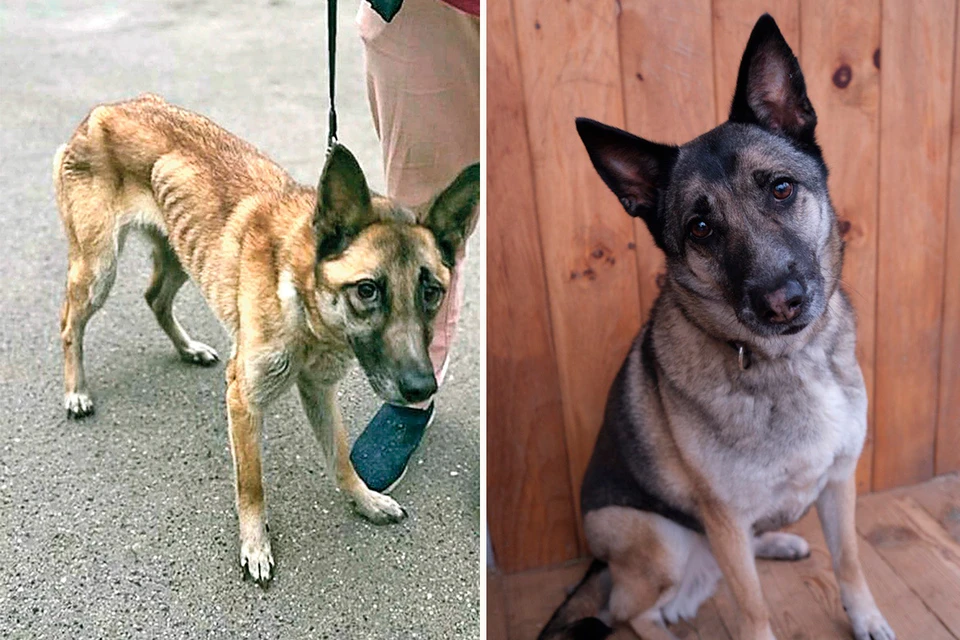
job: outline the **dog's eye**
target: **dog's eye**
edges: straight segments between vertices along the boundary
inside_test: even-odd
[[[433,285],[428,285],[423,291],[423,298],[425,303],[431,306],[439,302],[443,292],[440,287]]]
[[[374,301],[378,296],[379,290],[376,284],[371,281],[361,281],[356,287],[357,294],[360,299],[367,302]]]
[[[713,232],[713,231],[709,224],[704,220],[698,217],[693,219],[688,225],[688,232],[691,237],[696,240],[703,240],[709,237]]]
[[[775,199],[782,201],[790,197],[794,191],[794,185],[791,181],[784,179],[780,179],[775,182],[772,188],[772,192]]]

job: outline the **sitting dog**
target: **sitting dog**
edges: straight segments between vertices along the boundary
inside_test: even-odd
[[[68,275],[61,317],[66,407],[69,416],[79,418],[94,411],[83,370],[83,337],[86,324],[104,302],[115,279],[118,255],[131,228],[142,231],[153,242],[154,272],[144,297],[183,360],[209,366],[219,359],[214,349],[190,338],[173,314],[173,299],[183,283],[191,277],[232,339],[233,347],[226,369],[229,436],[235,471],[241,566],[257,583],[266,583],[274,572],[261,477],[260,435],[265,407],[295,383],[310,424],[339,483],[363,516],[378,524],[400,521],[406,513],[393,499],[369,489],[350,464],[347,437],[336,402],[336,386],[356,357],[374,389],[386,402],[409,403],[428,399],[438,388],[428,354],[433,319],[444,298],[457,252],[472,228],[479,199],[479,164],[470,165],[430,202],[412,209],[370,191],[356,159],[340,144],[330,148],[317,190],[300,185],[258,150],[203,117],[170,104],[151,94],[133,100],[94,108],[53,160],[57,200],[68,242]]]
[[[582,484],[581,503],[585,536],[596,562],[571,597],[559,608],[539,638],[606,638],[613,625],[628,625],[645,640],[675,638],[665,625],[693,617],[723,575],[742,614],[738,639],[771,640],[773,636],[754,557],[790,560],[809,556],[809,546],[801,537],[775,530],[798,520],[815,503],[856,640],[893,640],[894,634],[878,609],[860,567],[855,526],[855,468],[865,438],[867,397],[855,354],[855,314],[840,284],[843,248],[827,187],[827,170],[814,134],[816,121],[799,64],[770,15],[758,20],[744,53],[728,122],[679,147],[657,144],[582,118],[576,124],[594,167],[630,215],[642,218],[666,259],[666,278],[647,325],[638,336],[610,390],[602,427]]]

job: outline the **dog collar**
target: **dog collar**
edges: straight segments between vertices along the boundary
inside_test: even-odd
[[[738,363],[740,370],[746,370],[751,366],[752,358],[752,354],[745,344],[735,341],[731,341],[727,343],[738,353]]]

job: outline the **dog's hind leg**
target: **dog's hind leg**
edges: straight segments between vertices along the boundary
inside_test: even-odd
[[[608,610],[612,623],[627,624],[644,640],[674,640],[675,636],[666,626],[681,619],[693,619],[701,602],[712,595],[719,573],[699,535],[657,515],[626,507],[610,506],[587,513],[584,518],[584,527],[591,551],[595,556],[608,563],[612,581]],[[690,562],[701,556],[702,562]]]
[[[123,238],[122,229],[115,211],[114,180],[100,175],[92,165],[88,148],[72,142],[59,148],[53,162],[53,180],[68,247],[68,271],[60,322],[64,362],[65,407],[69,417],[79,418],[93,413],[94,406],[87,389],[83,359],[83,340],[86,326],[92,316],[104,303],[115,280],[118,256]]]
[[[112,244],[98,252],[86,252],[82,255],[71,250],[65,297],[61,314],[61,336],[64,355],[65,407],[69,417],[80,418],[93,413],[94,406],[86,385],[83,358],[83,344],[85,328],[93,314],[103,305],[115,280],[117,256]]]
[[[165,238],[157,234],[153,236],[154,248],[153,252],[154,268],[151,282],[145,293],[145,299],[153,311],[159,324],[171,341],[183,360],[205,366],[214,365],[219,359],[216,351],[207,345],[191,339],[174,315],[173,302],[177,293],[188,278],[174,252]]]
[[[754,553],[757,558],[790,561],[803,559],[810,556],[810,547],[806,540],[798,535],[785,532],[765,532],[754,538]]]

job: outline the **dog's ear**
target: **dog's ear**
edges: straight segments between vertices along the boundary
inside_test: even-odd
[[[780,31],[774,19],[768,14],[764,14],[757,22],[750,36],[740,65],[736,87],[729,118],[731,122],[757,124],[772,132],[782,133],[804,144],[814,144],[814,133],[817,117],[807,94],[804,80],[799,63]]]
[[[576,123],[578,133],[598,174],[619,199],[628,214],[644,219],[657,245],[663,248],[663,221],[658,215],[659,196],[665,191],[672,168],[679,152],[678,147],[650,142],[619,129],[585,118],[577,118]]]
[[[442,190],[430,201],[419,208],[417,216],[420,223],[431,231],[435,238],[444,264],[449,267],[453,267],[458,253],[475,226],[477,220],[480,195],[480,163],[475,163],[465,168],[447,187]]]
[[[371,196],[363,173],[356,159],[345,147],[335,144],[329,151],[318,186],[317,202],[314,217],[314,226],[317,242],[317,261],[339,254],[348,246],[351,240],[376,219],[371,204]]]

